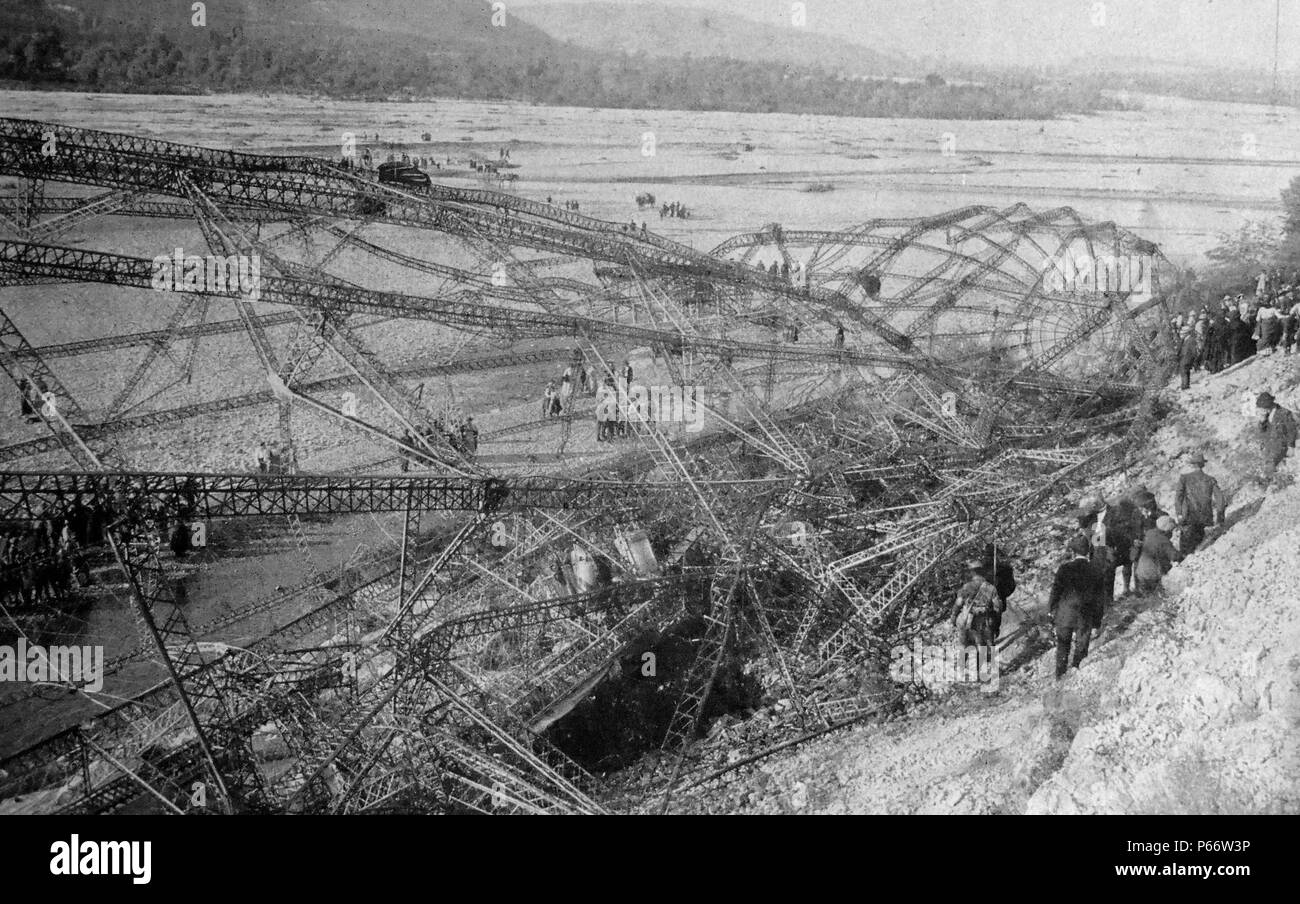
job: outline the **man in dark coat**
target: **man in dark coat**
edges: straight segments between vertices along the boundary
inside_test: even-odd
[[[1221,368],[1221,353],[1224,336],[1224,325],[1220,313],[1216,311],[1209,311],[1208,315],[1205,345],[1202,355],[1202,366],[1210,373],[1217,373]]]
[[[1201,350],[1197,335],[1194,329],[1186,329],[1180,337],[1179,353],[1178,358],[1181,376],[1181,388],[1185,390],[1190,389],[1191,376],[1192,370],[1198,365]]]
[[[193,549],[190,525],[178,519],[169,534],[169,545],[176,558],[182,558]]]
[[[1008,600],[1017,587],[1013,566],[1003,550],[990,543],[986,545],[983,559],[984,575],[992,575],[992,582],[999,599],[999,605],[992,617],[992,638],[995,642],[1000,634],[1002,618],[1006,610]]]
[[[1190,458],[1194,471],[1181,475],[1175,497],[1175,509],[1180,525],[1179,551],[1184,556],[1196,550],[1204,539],[1207,528],[1222,524],[1226,505],[1225,497],[1216,479],[1204,472],[1206,460],[1202,453],[1197,452]]]
[[[1269,392],[1263,392],[1257,397],[1256,408],[1264,413],[1260,427],[1267,479],[1271,480],[1277,468],[1287,456],[1297,441],[1297,425],[1294,415],[1288,410],[1278,405],[1274,397]]]
[[[31,383],[25,378],[20,378],[17,385],[20,396],[20,415],[29,422],[36,420],[35,411],[32,405],[31,399],[32,395]]]
[[[1108,603],[1113,600],[1115,573],[1121,571],[1123,579],[1123,593],[1129,593],[1132,585],[1132,562],[1130,554],[1138,508],[1132,496],[1125,496],[1112,503],[1099,495],[1093,498],[1097,513],[1092,540],[1094,548],[1103,545],[1109,552],[1108,569],[1105,574],[1104,588]],[[1148,491],[1141,488],[1142,495]]]
[[[1104,603],[1101,577],[1090,559],[1090,550],[1086,539],[1078,536],[1072,538],[1067,546],[1072,558],[1057,569],[1049,601],[1049,610],[1052,616],[1056,637],[1056,679],[1062,679],[1071,665],[1077,668],[1088,652],[1092,631],[1099,626]]]
[[[1248,307],[1243,315],[1240,310],[1240,297],[1238,297],[1239,315],[1235,339],[1234,364],[1246,360],[1255,354],[1255,347],[1252,337],[1255,326],[1255,312]]]
[[[1220,369],[1226,369],[1239,361],[1236,352],[1237,335],[1240,327],[1240,316],[1236,307],[1229,304],[1225,308],[1222,315],[1222,339],[1220,349]]]

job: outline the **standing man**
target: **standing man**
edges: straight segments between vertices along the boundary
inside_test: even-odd
[[[567,369],[564,375],[563,375],[558,393],[558,400],[561,411],[569,411],[573,394],[573,384],[571,378],[570,373]]]
[[[1017,586],[1012,563],[1007,557],[1005,552],[992,543],[985,546],[983,563],[984,574],[991,577],[999,599],[999,604],[992,618],[992,638],[995,642],[1000,635],[1002,620],[1009,598],[1014,592]]]
[[[399,456],[400,460],[400,469],[402,473],[410,472],[411,458],[408,452],[402,451]],[[407,429],[403,431],[402,438],[403,443],[409,447],[413,447],[415,442],[414,436],[410,430]]]
[[[36,419],[34,410],[31,403],[31,383],[25,378],[19,378],[17,385],[20,395],[20,415],[29,423]]]
[[[1108,603],[1114,599],[1114,578],[1117,571],[1121,572],[1123,584],[1123,594],[1127,596],[1132,586],[1132,569],[1131,548],[1135,530],[1135,519],[1139,512],[1132,496],[1124,496],[1112,504],[1099,494],[1096,498],[1099,504],[1092,542],[1094,547],[1103,546],[1110,550],[1109,584],[1104,586]]]
[[[270,462],[270,453],[265,441],[259,441],[254,451],[254,458],[256,467],[260,473],[267,473]]]
[[[1262,300],[1256,314],[1257,338],[1257,355],[1272,355],[1281,335],[1282,325],[1277,304],[1273,297],[1267,297]]]
[[[1224,334],[1223,319],[1219,311],[1209,311],[1205,316],[1207,320],[1205,339],[1205,347],[1202,354],[1202,367],[1210,373],[1217,373],[1221,368],[1221,352]]]
[[[1190,462],[1194,470],[1181,476],[1175,497],[1175,511],[1181,526],[1179,544],[1179,551],[1184,557],[1196,550],[1204,539],[1206,529],[1223,523],[1226,502],[1225,497],[1216,479],[1204,472],[1206,458],[1200,451],[1191,456]]]
[[[1266,477],[1270,482],[1278,467],[1287,456],[1296,443],[1297,435],[1297,425],[1294,415],[1288,410],[1278,405],[1274,397],[1266,391],[1257,397],[1256,408],[1264,412],[1260,427],[1266,470]]]
[[[1102,495],[1096,494],[1084,498],[1080,503],[1080,518],[1081,534],[1088,542],[1090,549],[1090,560],[1097,571],[1102,588],[1105,608],[1114,600],[1114,580],[1117,568],[1123,563],[1112,545],[1126,534],[1123,528],[1114,531],[1115,524],[1103,521],[1103,516],[1107,516],[1112,523],[1116,520],[1110,508]],[[1127,555],[1122,561],[1128,562]],[[1082,516],[1086,511],[1087,517]]]
[[[982,559],[972,559],[967,562],[970,579],[959,590],[954,608],[953,621],[959,643],[963,646],[981,646],[991,648],[995,640],[994,623],[1000,603],[996,589],[988,579]]]
[[[1225,295],[1222,304],[1221,318],[1222,322],[1222,339],[1220,349],[1220,369],[1225,369],[1237,362],[1235,350],[1238,330],[1240,324],[1240,316],[1235,305],[1232,304],[1230,297]]]
[[[1252,341],[1255,325],[1255,318],[1254,311],[1241,295],[1238,295],[1236,301],[1239,316],[1234,346],[1234,364],[1246,360],[1254,354],[1254,347]]]
[[[1092,630],[1099,627],[1104,604],[1101,577],[1090,559],[1089,544],[1085,538],[1076,535],[1066,544],[1071,559],[1059,567],[1055,576],[1049,600],[1049,610],[1052,615],[1056,638],[1056,679],[1062,679],[1070,666],[1077,668],[1088,653]]]
[[[1200,356],[1200,348],[1195,329],[1183,328],[1181,330],[1178,360],[1181,374],[1181,390],[1190,390],[1191,374],[1193,369],[1198,363]]]
[[[1293,292],[1289,289],[1279,297],[1278,305],[1282,327],[1282,332],[1279,346],[1285,355],[1290,355],[1295,341],[1296,319]]]
[[[617,400],[612,378],[607,378],[597,397],[596,415],[598,427],[597,438],[600,442],[611,441],[613,437],[613,424]]]
[[[556,400],[556,393],[554,381],[550,381],[545,388],[542,403],[542,418],[547,419],[553,416],[553,406]]]

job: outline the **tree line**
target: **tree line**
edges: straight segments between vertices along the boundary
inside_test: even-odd
[[[84,33],[52,24],[0,37],[0,80],[31,86],[113,92],[190,93],[250,91],[317,94],[340,99],[381,99],[431,97],[522,101],[548,105],[946,119],[1044,119],[1123,106],[1099,90],[1024,83],[1000,85],[953,85],[938,77],[917,81],[852,79],[819,70],[715,58],[668,59],[584,51],[564,45],[529,53],[504,54],[431,52],[409,42],[395,46],[358,34],[354,37],[300,35],[296,41],[240,29],[203,29],[203,34],[178,40],[158,30],[145,36],[128,33]]]
[[[1283,215],[1280,223],[1251,221],[1243,225],[1235,232],[1221,234],[1218,239],[1219,244],[1205,255],[1210,263],[1200,271],[1190,268],[1179,273],[1175,283],[1173,304],[1178,310],[1195,308],[1209,300],[1218,300],[1225,294],[1253,295],[1260,272],[1280,270],[1288,277],[1300,269],[1300,176],[1295,176],[1281,195]]]

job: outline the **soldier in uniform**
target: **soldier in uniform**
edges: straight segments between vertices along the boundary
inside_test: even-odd
[[[998,613],[1000,602],[995,586],[988,580],[983,561],[979,559],[972,559],[967,562],[970,578],[959,590],[953,612],[953,623],[957,633],[957,641],[964,646],[978,646],[991,647],[996,639],[993,633],[995,617]]]

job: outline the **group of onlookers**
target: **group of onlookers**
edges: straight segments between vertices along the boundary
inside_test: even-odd
[[[1141,484],[1112,501],[1097,493],[1083,497],[1076,512],[1077,528],[1066,542],[1067,559],[1055,572],[1048,602],[1056,642],[1055,673],[1058,680],[1087,656],[1092,639],[1100,632],[1104,618],[1115,601],[1118,577],[1122,595],[1153,593],[1172,566],[1203,546],[1209,534],[1224,523],[1227,499],[1216,479],[1205,472],[1206,457],[1198,452],[1189,457],[1190,470],[1180,476],[1174,495],[1172,515],[1161,507],[1155,494]],[[959,591],[951,619],[962,645],[994,646],[1000,634],[1002,614],[1016,585],[1012,567],[998,548],[989,545],[984,556],[967,562],[968,580]]]
[[[294,473],[297,469],[296,454],[292,444],[287,443],[269,444],[264,441],[259,441],[253,451],[253,465],[259,473],[274,474]]]
[[[1120,578],[1124,596],[1133,591],[1143,596],[1154,592],[1172,566],[1201,547],[1208,533],[1224,522],[1227,499],[1216,479],[1205,472],[1206,459],[1199,451],[1190,457],[1191,470],[1181,475],[1175,492],[1173,516],[1161,507],[1155,494],[1141,484],[1113,502],[1096,493],[1083,499],[1077,512],[1078,530],[1066,543],[1070,558],[1056,573],[1048,604],[1056,635],[1056,674],[1059,679],[1086,656],[1092,637],[1099,633],[1105,615],[1115,599],[1116,577]],[[1172,539],[1177,530],[1177,545]]]
[[[1300,271],[1291,283],[1272,282],[1262,276],[1257,294],[1248,299],[1244,294],[1226,295],[1216,304],[1207,303],[1198,310],[1179,314],[1171,320],[1171,330],[1178,343],[1178,358],[1183,390],[1190,388],[1191,373],[1201,369],[1213,374],[1257,355],[1292,354],[1300,342]],[[1280,273],[1274,279],[1281,280]]]
[[[22,607],[67,598],[74,579],[84,586],[91,579],[82,554],[64,528],[52,537],[50,521],[45,521],[33,526],[0,529],[0,598],[6,606]]]

